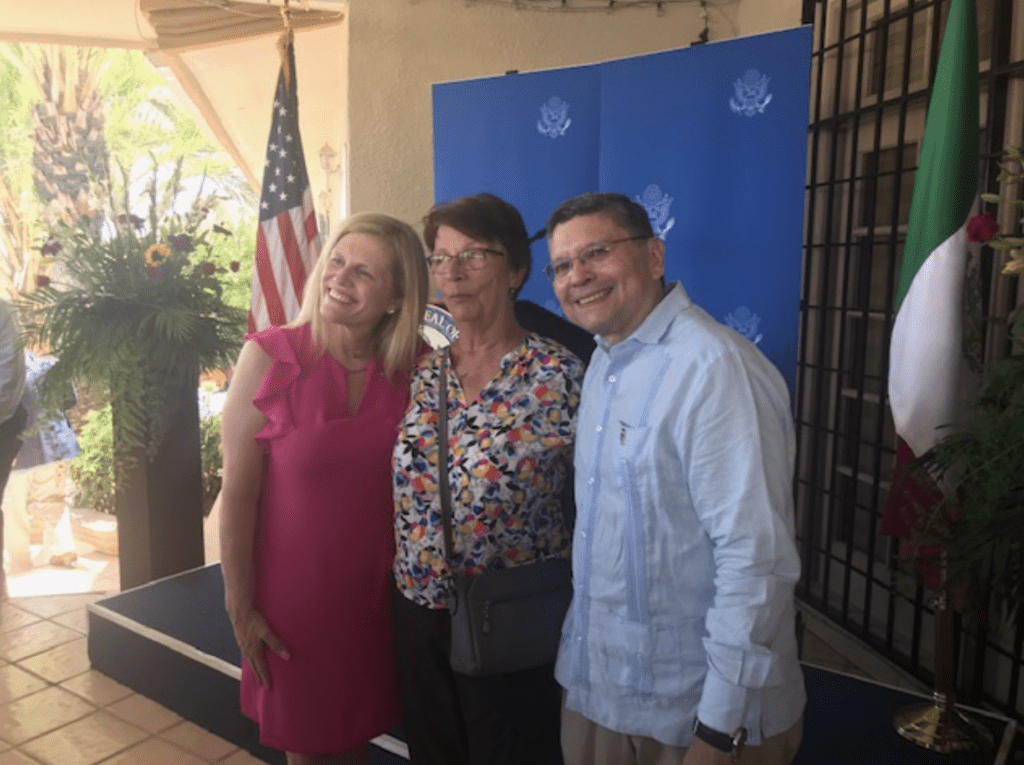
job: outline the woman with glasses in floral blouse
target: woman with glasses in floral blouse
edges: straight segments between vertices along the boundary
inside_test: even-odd
[[[572,500],[566,501],[583,363],[562,345],[525,329],[515,318],[515,299],[530,273],[530,240],[516,208],[491,194],[478,194],[435,206],[424,220],[430,270],[460,333],[451,346],[447,379],[441,380],[441,351],[423,357],[413,374],[410,406],[400,426],[393,459],[396,521],[395,608],[396,662],[411,760],[418,765],[473,765],[487,763],[561,763],[558,733],[561,694],[550,665],[497,676],[473,677],[451,671],[449,661],[448,575],[438,493],[438,405],[448,406],[453,538],[452,567],[469,575],[549,558],[570,556]]]

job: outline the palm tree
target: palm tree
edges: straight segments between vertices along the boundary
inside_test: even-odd
[[[104,126],[105,95],[97,85],[109,62],[109,52],[95,49],[48,45],[11,44],[7,57],[35,87],[37,99],[31,108],[33,133],[32,172],[33,185],[43,204],[43,220],[50,225],[59,220],[70,225],[94,210],[93,196],[97,185],[106,182],[108,157]]]
[[[10,297],[34,283],[39,261],[39,253],[33,249],[35,212],[31,183],[30,165],[32,144],[29,112],[31,93],[25,86],[20,71],[6,58],[0,56],[0,297]]]

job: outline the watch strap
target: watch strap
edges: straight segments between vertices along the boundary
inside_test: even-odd
[[[694,735],[709,745],[718,750],[735,757],[739,755],[746,740],[746,730],[742,727],[733,734],[729,734],[710,728],[697,719],[694,726]]]

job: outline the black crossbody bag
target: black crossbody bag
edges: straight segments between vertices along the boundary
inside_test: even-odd
[[[452,564],[453,542],[453,515],[448,473],[448,442],[447,385],[448,348],[442,352],[441,379],[438,407],[440,500],[446,559],[451,577],[448,604],[451,623],[450,664],[454,671],[473,676],[487,676],[507,673],[551,663],[555,660],[560,639],[562,624],[572,596],[571,565],[567,559],[550,559],[486,572],[473,576],[455,571]]]

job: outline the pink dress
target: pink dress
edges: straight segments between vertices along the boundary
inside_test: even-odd
[[[262,744],[304,754],[326,754],[356,747],[400,722],[393,665],[390,614],[391,567],[394,559],[393,509],[390,460],[398,426],[408,403],[408,376],[403,374],[389,382],[373,363],[367,368],[363,395],[354,417],[348,413],[348,372],[327,353],[305,371],[300,364],[310,335],[308,326],[294,329],[272,328],[250,336],[274,360],[253,401],[269,420],[255,438],[267,450],[257,528],[257,606],[291,654],[287,662],[267,651],[271,688],[264,690],[243,660],[240,698],[243,712],[259,724]]]

